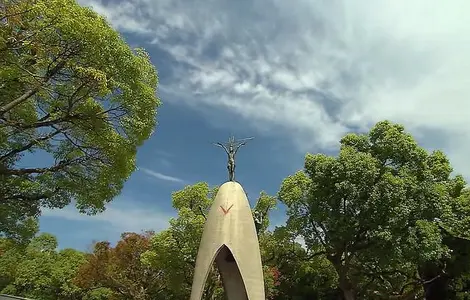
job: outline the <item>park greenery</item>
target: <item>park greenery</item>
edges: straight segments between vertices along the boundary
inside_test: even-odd
[[[89,251],[59,249],[56,236],[38,231],[38,217],[44,208],[60,209],[74,202],[79,211],[88,214],[100,213],[120,192],[124,183],[134,170],[136,150],[150,136],[156,125],[155,115],[160,103],[156,95],[157,75],[148,55],[141,49],[131,49],[103,18],[72,0],[3,0],[0,4],[0,293],[45,300],[156,300],[189,299],[195,261],[208,210],[218,190],[204,182],[195,183],[173,193],[171,202],[178,215],[170,220],[167,228],[159,232],[125,232],[114,246],[108,241],[95,242]],[[382,120],[365,133],[352,133],[341,138],[337,155],[307,154],[303,170],[289,176],[281,183],[277,196],[262,193],[253,202],[253,213],[264,218],[257,227],[264,273],[266,296],[270,300],[359,299],[470,299],[470,191],[463,177],[455,174],[445,154],[438,150],[430,152],[419,145],[403,126]],[[225,298],[221,281],[215,265],[208,278],[203,296],[204,300],[221,300]],[[269,214],[280,202],[286,206],[287,222],[279,226],[270,226]],[[35,167],[23,162],[34,155],[42,158]]]
[[[0,5],[0,231],[10,237],[19,239],[34,233],[37,225],[33,220],[40,214],[41,208],[62,208],[73,200],[80,211],[92,214],[103,210],[106,203],[119,194],[125,181],[135,169],[136,150],[151,134],[155,126],[155,114],[160,102],[156,96],[157,74],[147,54],[141,49],[131,49],[120,36],[105,20],[90,9],[79,6],[74,0],[3,0]],[[35,160],[33,165],[24,162],[33,152],[35,156],[41,155],[41,161]]]

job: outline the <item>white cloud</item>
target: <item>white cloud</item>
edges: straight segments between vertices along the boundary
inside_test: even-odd
[[[154,171],[146,168],[139,167],[138,169],[148,175],[158,179],[161,180],[179,183],[183,183],[185,182],[183,179],[171,176]]]
[[[149,33],[149,21],[135,16],[142,16],[143,12],[138,9],[132,2],[123,2],[119,5],[114,6],[111,11],[108,6],[104,4],[100,1],[90,0],[80,0],[79,3],[84,6],[91,7],[98,13],[106,17],[109,22],[110,22],[119,30],[127,32],[132,32],[141,34],[145,33]]]
[[[456,169],[470,178],[470,166],[467,156],[470,151],[470,38],[470,2],[463,0],[387,0],[365,1],[333,0],[329,1],[307,0],[290,1],[274,0],[230,1],[136,0],[105,5],[97,0],[81,1],[92,6],[107,16],[118,29],[143,35],[185,67],[174,68],[173,80],[161,88],[169,95],[165,101],[180,101],[194,107],[226,109],[238,115],[263,133],[290,135],[300,151],[311,150],[321,151],[335,146],[341,135],[355,128],[366,130],[376,121],[388,119],[405,124],[427,147],[444,149],[449,155]]]
[[[42,217],[53,217],[73,221],[80,221],[89,224],[96,224],[97,228],[102,231],[110,231],[117,234],[124,232],[140,232],[144,230],[153,230],[157,232],[167,228],[169,219],[175,215],[154,209],[131,201],[123,201],[118,198],[108,205],[103,213],[91,216],[84,214],[80,214],[74,206],[70,205],[62,209],[44,209],[42,212]]]

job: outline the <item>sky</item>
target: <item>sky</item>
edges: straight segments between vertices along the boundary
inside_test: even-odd
[[[216,186],[226,181],[226,155],[210,143],[225,140],[232,134],[238,137],[256,136],[238,153],[236,175],[253,204],[261,190],[275,195],[283,179],[303,167],[305,152],[335,154],[338,150],[340,137],[349,132],[367,132],[376,122],[386,119],[403,124],[413,134],[420,144],[430,150],[441,149],[448,155],[455,171],[470,179],[470,101],[470,21],[470,2],[463,0],[440,1],[436,0],[296,0],[292,1],[276,0],[78,0],[80,4],[90,7],[107,18],[132,47],[144,47],[148,52],[159,73],[158,95],[163,103],[157,114],[158,125],[154,134],[138,151],[137,159],[138,169],[127,182],[120,196],[112,202],[104,213],[91,217],[78,214],[72,205],[61,210],[45,210],[40,220],[41,230],[56,234],[61,248],[68,247],[87,249],[93,241],[106,240],[115,242],[122,232],[152,229],[158,231],[166,228],[170,218],[177,214],[171,207],[171,192],[202,180]],[[286,212],[282,206],[271,214],[272,224],[283,224]]]

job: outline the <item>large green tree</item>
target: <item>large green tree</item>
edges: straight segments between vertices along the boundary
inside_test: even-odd
[[[453,212],[452,217],[439,222],[440,230],[443,237],[443,244],[450,249],[450,255],[439,260],[431,261],[421,267],[421,272],[426,279],[431,282],[425,285],[426,300],[450,299],[448,300],[462,300],[469,299],[470,295],[470,197],[470,190],[466,188],[456,200],[452,202],[452,208]]]
[[[11,239],[4,238],[0,238],[0,292],[6,287],[14,281],[16,277],[18,265],[24,257],[24,244],[20,244],[16,241]]]
[[[277,228],[272,232],[266,232],[260,239],[260,247],[262,252],[263,262],[263,266],[267,267],[276,272],[276,281],[273,288],[271,299],[288,300],[338,300],[337,277],[335,270],[329,261],[323,256],[317,256],[315,251],[307,250],[296,238],[296,233],[286,226],[282,226]]]
[[[297,230],[309,249],[318,249],[318,253],[329,260],[337,272],[339,285],[346,300],[361,298],[409,299],[423,293],[423,285],[436,278],[424,278],[419,267],[430,261],[440,260],[449,256],[449,249],[442,241],[441,224],[449,224],[456,219],[456,208],[465,183],[461,176],[451,177],[452,169],[446,156],[440,151],[428,152],[419,146],[410,134],[405,131],[403,126],[385,121],[376,124],[368,134],[349,134],[342,138],[340,151],[337,156],[306,154],[305,169],[285,179],[278,196],[288,207],[288,224]]]
[[[83,294],[80,288],[72,282],[79,267],[84,261],[84,254],[73,249],[56,250],[57,246],[57,241],[55,237],[49,234],[44,233],[32,239],[28,245],[15,244],[10,239],[9,244],[5,249],[8,250],[0,256],[0,270],[4,281],[0,293],[10,294],[20,296],[29,297],[34,299],[53,300],[65,299],[74,300],[82,299]]]
[[[157,78],[156,71],[147,54],[141,49],[131,49],[116,31],[112,29],[105,19],[88,8],[79,6],[75,0],[5,0],[0,6],[0,235],[21,236],[35,231],[29,219],[37,217],[42,207],[61,208],[75,200],[79,211],[90,213],[95,213],[104,209],[104,205],[119,193],[125,181],[135,169],[136,148],[149,138],[156,124],[155,116],[159,101],[156,96]]]

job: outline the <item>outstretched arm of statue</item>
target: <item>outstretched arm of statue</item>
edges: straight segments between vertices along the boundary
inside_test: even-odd
[[[228,156],[229,152],[225,145],[221,143],[212,143],[215,145],[224,149],[224,150],[227,154]]]
[[[246,143],[247,142],[243,142],[239,144],[235,149],[234,154],[236,154],[240,147],[244,146]]]

